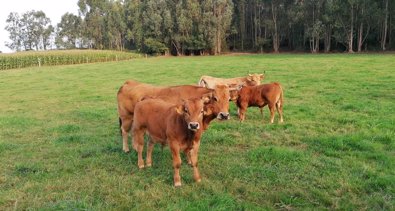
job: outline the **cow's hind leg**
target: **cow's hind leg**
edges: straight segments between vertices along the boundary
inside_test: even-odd
[[[181,186],[181,180],[180,173],[181,161],[179,148],[180,147],[175,144],[170,146],[173,160],[174,176],[174,186],[177,187]]]
[[[154,147],[154,143],[151,139],[152,138],[148,138],[150,139],[148,142],[148,147],[147,151],[146,164],[147,167],[151,167],[152,165],[152,154]]]
[[[279,122],[282,123],[283,123],[283,106],[281,101],[278,101],[276,104],[276,108],[278,113],[280,117],[280,118]]]
[[[270,114],[270,123],[273,123],[274,121],[275,106],[275,104],[273,103],[271,103],[267,106],[269,106]]]
[[[123,150],[126,154],[127,153],[131,150],[129,150],[128,139],[129,133],[131,129],[132,123],[132,117],[122,117],[120,118],[121,126],[121,131],[123,142]]]
[[[186,156],[188,165],[191,165],[192,167],[192,162],[191,158],[192,148],[191,150],[187,150],[187,148],[184,152]]]
[[[144,168],[144,162],[142,154],[144,147],[144,136],[145,130],[143,129],[134,129],[133,132],[133,148],[137,151],[138,155],[138,166],[140,169]]]

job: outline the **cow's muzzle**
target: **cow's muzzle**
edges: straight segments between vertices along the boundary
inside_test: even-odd
[[[221,112],[217,115],[218,120],[219,119],[222,120],[226,120],[230,119],[230,114],[229,113]]]
[[[199,129],[200,128],[200,124],[197,122],[191,122],[189,123],[188,124],[188,129],[191,130],[195,131]]]

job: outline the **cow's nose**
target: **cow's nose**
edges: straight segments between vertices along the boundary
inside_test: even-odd
[[[218,119],[225,120],[230,119],[230,114],[229,113],[221,112],[220,112],[218,116],[220,118]]]
[[[199,129],[199,125],[200,126],[198,122],[190,122],[188,125],[189,129],[194,130],[195,130]]]

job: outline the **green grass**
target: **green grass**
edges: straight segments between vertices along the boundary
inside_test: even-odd
[[[0,71],[0,210],[16,209],[65,210],[129,210],[290,210],[395,210],[395,55],[348,55],[344,54],[322,55],[264,55],[135,59],[131,61]],[[266,82],[279,81],[285,89],[284,124],[268,125],[268,109],[264,109],[263,120],[257,108],[249,108],[245,122],[241,123],[237,121],[235,105],[231,106],[232,119],[226,122],[213,122],[202,138],[199,162],[202,179],[201,185],[194,183],[191,168],[187,166],[184,158],[181,170],[183,186],[177,189],[173,187],[172,177],[171,156],[168,148],[154,147],[153,168],[138,170],[136,153],[124,154],[119,133],[116,107],[116,93],[120,85],[128,78],[159,85],[196,84],[201,75],[225,77],[241,76],[250,73],[260,73],[266,70]]]

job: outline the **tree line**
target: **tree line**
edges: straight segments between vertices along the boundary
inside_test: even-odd
[[[51,44],[60,49],[88,48],[93,49],[111,49],[122,50],[129,49],[152,54],[159,53],[169,53],[175,55],[188,55],[219,54],[224,51],[275,52],[285,51],[320,52],[347,52],[375,50],[387,50],[395,48],[394,38],[395,20],[395,0],[78,0],[79,15],[68,13],[63,15],[60,22],[54,28],[50,23],[49,18],[41,11],[29,11],[21,15],[14,13],[9,14],[6,28],[9,32],[11,42],[5,44],[10,48],[18,51],[47,49]]]

